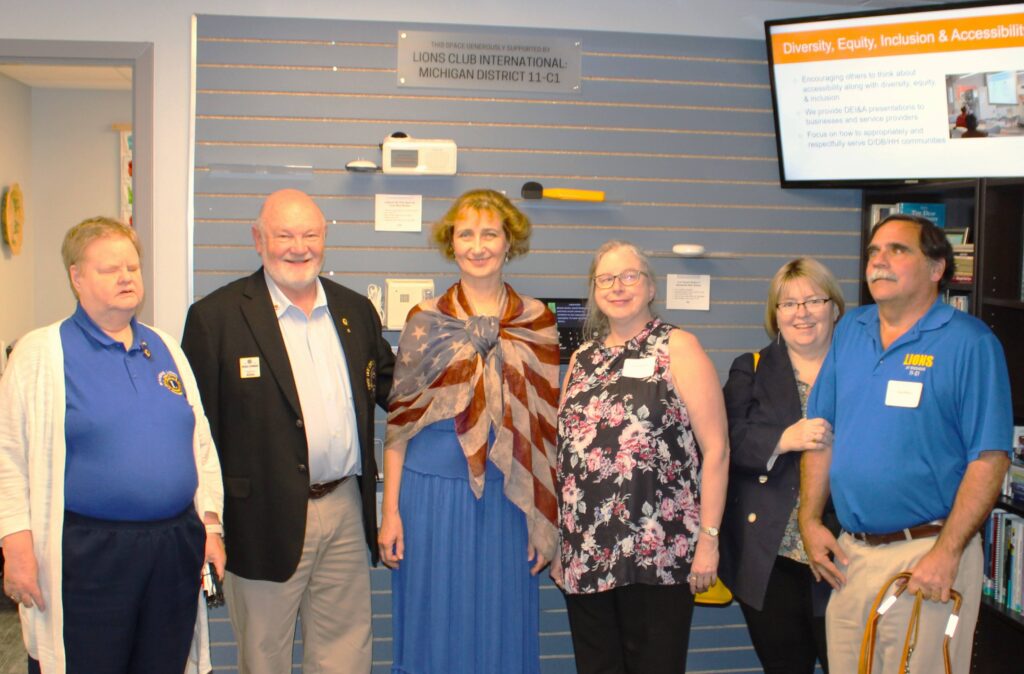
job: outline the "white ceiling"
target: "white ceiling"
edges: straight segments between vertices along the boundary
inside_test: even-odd
[[[87,66],[23,64],[0,64],[0,74],[20,82],[33,88],[80,89],[105,90],[132,90],[132,74],[131,67]]]
[[[0,64],[0,74],[35,88],[115,90],[131,90],[132,85],[131,67],[86,66],[22,64]],[[892,9],[898,7],[940,5],[949,3],[954,0],[782,0],[793,3],[835,7],[835,13]]]

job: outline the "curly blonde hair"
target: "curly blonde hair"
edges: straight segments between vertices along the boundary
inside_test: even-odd
[[[508,260],[526,254],[529,250],[529,242],[532,226],[528,218],[512,204],[508,198],[499,192],[488,189],[481,189],[467,192],[458,197],[445,215],[432,228],[431,240],[448,260],[455,260],[452,242],[455,221],[464,210],[489,211],[497,215],[501,221],[504,233],[509,244]]]

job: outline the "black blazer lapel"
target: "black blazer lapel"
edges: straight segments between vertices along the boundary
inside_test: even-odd
[[[764,375],[761,378],[769,392],[769,396],[763,396],[761,400],[770,400],[778,412],[782,420],[788,419],[787,424],[795,423],[801,416],[802,410],[793,372],[793,367],[784,342],[776,342],[762,352],[763,356],[758,368],[758,375]]]
[[[242,302],[241,310],[265,361],[273,376],[298,418],[302,416],[297,390],[277,316],[272,303],[262,267],[248,278],[244,293],[246,301]]]

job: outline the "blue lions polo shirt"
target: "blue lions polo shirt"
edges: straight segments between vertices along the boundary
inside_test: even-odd
[[[64,364],[66,395],[65,437],[67,448],[65,476],[65,509],[97,519],[128,521],[153,521],[177,516],[192,503],[198,481],[193,451],[194,414],[186,398],[176,364],[161,338],[148,328],[132,319],[133,343],[130,349],[105,334],[79,306],[74,314],[60,325]]]
[[[835,435],[830,477],[833,501],[842,527],[851,532],[886,533],[947,517],[968,464],[986,450],[1010,451],[1013,422],[1008,372],[1001,344],[984,323],[937,300],[925,315],[887,349],[882,348],[877,304],[851,310],[837,325],[832,345],[810,395],[807,418],[822,417],[834,425]]]

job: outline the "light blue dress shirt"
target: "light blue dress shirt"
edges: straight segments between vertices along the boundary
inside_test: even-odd
[[[316,279],[317,296],[310,317],[289,300],[266,271],[265,276],[288,355],[300,403],[308,447],[308,457],[311,483],[323,483],[361,473],[355,414],[347,362],[334,322],[330,314],[322,284]]]

